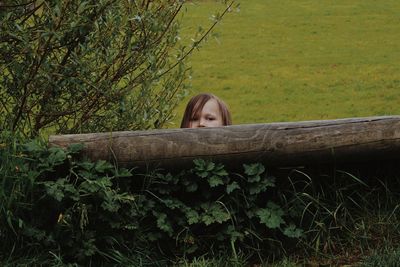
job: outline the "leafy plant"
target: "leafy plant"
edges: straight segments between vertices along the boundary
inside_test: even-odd
[[[121,219],[128,213],[135,202],[135,196],[127,192],[121,192],[116,184],[117,178],[122,180],[132,174],[126,170],[117,170],[109,163],[102,161],[94,163],[87,161],[76,161],[75,156],[83,146],[77,145],[71,146],[65,151],[60,148],[47,148],[43,143],[36,140],[25,144],[11,143],[3,138],[4,144],[8,150],[2,150],[2,158],[11,159],[6,162],[2,162],[2,169],[3,185],[1,197],[1,231],[3,239],[2,246],[2,253],[6,252],[6,247],[14,247],[16,255],[23,253],[24,250],[41,252],[44,248],[57,254],[60,249],[64,260],[76,262],[84,262],[95,255],[106,254],[108,250],[107,246],[117,248],[119,244],[118,236],[126,229],[135,228],[132,223]],[[112,231],[116,234],[114,238]]]
[[[80,1],[49,1],[8,0],[0,2],[0,128],[36,137],[40,132],[68,133],[157,128],[161,127],[172,118],[172,111],[185,92],[188,69],[184,64],[184,59],[196,47],[209,31],[187,46],[179,43],[179,24],[177,18],[185,2],[180,0],[160,1],[116,1],[108,0],[94,1],[90,0]],[[210,30],[222,18],[218,17]]]
[[[370,180],[359,178],[346,171],[335,171],[335,176],[322,179],[317,175],[311,176],[300,170],[289,171],[288,180],[286,174],[277,176],[260,164],[245,164],[242,171],[232,172],[221,164],[199,159],[194,161],[193,168],[170,173],[160,170],[153,170],[143,174],[117,167],[105,161],[92,162],[78,155],[82,145],[74,145],[65,150],[48,146],[40,140],[23,142],[8,132],[2,132],[0,144],[1,165],[0,212],[0,263],[15,265],[19,257],[28,264],[38,264],[34,259],[28,261],[26,257],[37,257],[37,261],[51,265],[74,264],[84,265],[91,263],[99,265],[119,264],[136,265],[142,262],[164,265],[167,260],[186,259],[201,259],[202,255],[216,255],[222,251],[231,257],[228,265],[243,262],[243,258],[260,261],[283,254],[285,250],[302,248],[301,252],[315,255],[338,254],[347,255],[347,251],[355,246],[367,252],[377,246],[395,244],[400,234],[398,223],[398,182],[385,180]]]
[[[233,255],[237,255],[238,250],[242,249],[246,246],[252,247],[261,242],[265,245],[275,247],[274,239],[280,234],[292,238],[298,238],[302,236],[302,230],[296,227],[291,218],[287,224],[285,219],[291,217],[285,208],[273,202],[276,197],[272,194],[268,194],[267,190],[275,188],[275,177],[266,174],[264,166],[257,164],[244,165],[244,174],[229,173],[222,164],[215,163],[201,159],[194,160],[194,168],[188,171],[183,171],[176,175],[158,173],[153,175],[148,191],[155,201],[161,204],[154,207],[161,209],[153,214],[163,221],[160,225],[157,220],[157,226],[184,248],[184,252],[195,255],[207,251],[208,247],[225,247],[228,243]],[[170,244],[166,247],[170,249],[174,246]],[[160,236],[165,244],[166,239]]]
[[[196,160],[192,169],[173,174],[156,171],[141,175],[125,169],[119,169],[105,161],[93,162],[77,157],[82,145],[72,145],[66,150],[54,147],[48,147],[42,142],[35,140],[24,143],[6,141],[4,136],[4,148],[12,149],[1,152],[10,160],[2,167],[3,181],[7,186],[3,187],[1,215],[5,220],[1,222],[3,252],[6,247],[15,247],[15,254],[29,252],[50,251],[64,262],[84,264],[90,261],[104,262],[111,261],[115,258],[126,261],[117,255],[132,255],[133,251],[144,250],[146,255],[158,247],[167,255],[185,256],[193,256],[205,253],[210,247],[221,248],[228,244],[234,256],[238,262],[238,253],[247,246],[262,242],[268,244],[275,236],[270,234],[275,232],[298,238],[292,234],[298,230],[294,225],[290,225],[292,233],[285,229],[288,214],[283,207],[273,203],[273,195],[268,196],[267,189],[275,187],[274,178],[266,175],[264,167],[260,164],[244,165],[244,175],[228,172],[223,165],[203,160]]]

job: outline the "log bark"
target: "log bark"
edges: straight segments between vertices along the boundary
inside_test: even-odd
[[[380,117],[355,118],[330,120],[240,125],[213,128],[191,129],[168,129],[144,131],[135,131],[49,136],[49,145],[65,147],[73,143],[84,143],[84,154],[95,161],[101,159],[115,161],[120,165],[125,167],[150,165],[163,167],[180,166],[191,162],[197,158],[204,158],[230,165],[254,162],[260,162],[269,166],[285,166],[306,164],[375,160],[399,158],[400,154],[400,116],[384,116]]]

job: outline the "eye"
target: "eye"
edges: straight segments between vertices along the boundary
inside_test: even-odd
[[[207,117],[206,119],[210,121],[216,120],[215,119],[215,117]]]
[[[192,121],[197,121],[198,119],[198,117],[193,117],[189,120]]]

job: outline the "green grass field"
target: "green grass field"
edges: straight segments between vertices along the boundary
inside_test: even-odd
[[[400,0],[379,1],[371,0],[295,0],[246,0],[240,2],[240,11],[228,13],[216,28],[219,35],[218,39],[211,38],[189,58],[193,69],[191,93],[177,109],[174,127],[178,127],[187,99],[199,92],[212,92],[226,101],[230,107],[233,116],[234,124],[255,123],[279,121],[292,121],[400,114]],[[188,11],[183,19],[183,42],[191,37],[188,33],[196,31],[199,25],[205,27],[211,24],[212,10],[223,10],[224,6],[211,1],[195,1],[195,4],[187,4]]]

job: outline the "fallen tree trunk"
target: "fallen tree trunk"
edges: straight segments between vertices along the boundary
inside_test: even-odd
[[[260,162],[270,166],[285,166],[297,164],[306,164],[355,161],[378,160],[385,158],[395,158],[400,156],[400,116],[386,116],[382,117],[374,117],[316,121],[240,125],[214,128],[190,129],[170,129],[143,131],[131,131],[102,133],[49,136],[50,145],[65,147],[73,143],[83,143],[85,147],[83,153],[93,160],[101,159],[115,161],[120,165],[127,166],[159,165],[164,167],[173,166],[180,166],[197,158],[204,158],[230,165],[239,163],[254,162]]]

